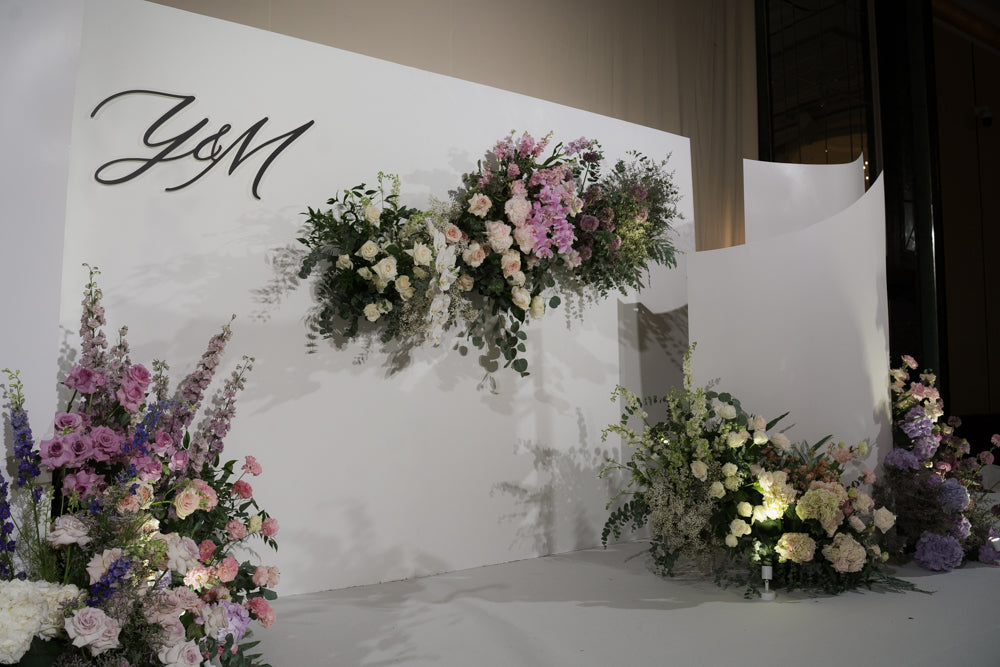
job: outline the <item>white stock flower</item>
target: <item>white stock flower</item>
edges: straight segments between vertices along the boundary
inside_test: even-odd
[[[781,451],[787,453],[791,451],[791,441],[782,433],[777,433],[770,436],[770,442]]]
[[[766,420],[761,416],[754,416],[749,426],[754,431],[762,431],[766,430]]]

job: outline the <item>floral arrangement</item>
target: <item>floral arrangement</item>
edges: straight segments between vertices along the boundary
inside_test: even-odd
[[[983,487],[981,469],[994,461],[993,449],[1000,446],[1000,434],[993,435],[990,448],[976,455],[971,455],[969,442],[955,433],[961,422],[955,417],[944,419],[943,401],[935,385],[936,376],[930,371],[917,372],[918,363],[912,356],[904,355],[901,366],[890,369],[893,420],[894,448],[883,460],[885,472],[876,489],[877,494],[898,516],[889,544],[893,555],[912,558],[923,568],[935,571],[949,571],[961,565],[967,557],[991,564],[1000,564],[1000,539],[995,526],[1000,507],[989,503],[988,490]]]
[[[326,337],[355,338],[362,323],[377,323],[382,341],[440,344],[445,330],[458,325],[477,348],[495,344],[508,366],[523,376],[527,374],[525,325],[562,301],[556,292],[577,287],[603,296],[613,289],[640,288],[651,262],[675,266],[675,250],[668,237],[679,196],[664,165],[634,151],[603,173],[600,143],[583,138],[548,149],[552,134],[538,140],[526,133],[516,138],[514,133],[497,142],[474,172],[466,175],[450,203],[440,203],[433,211],[422,211],[399,204],[399,177],[379,173],[377,187],[357,186],[328,201],[329,210],[310,209],[301,241],[309,250],[301,262],[299,278],[314,276],[318,305],[313,324]]]
[[[65,410],[55,414],[52,437],[34,444],[18,373],[5,369],[17,475],[10,483],[0,477],[0,664],[12,664],[48,653],[55,665],[199,665],[208,658],[226,665],[258,665],[249,625],[253,620],[267,628],[276,618],[270,605],[279,576],[276,568],[238,559],[252,537],[275,549],[278,523],[257,505],[250,480],[263,472],[255,457],[222,463],[223,442],[254,359],[245,357],[218,392],[197,428],[191,427],[232,333],[228,324],[212,338],[196,369],[168,396],[167,364],[154,360],[151,370],[131,360],[124,326],[115,345],[110,345],[103,331],[105,320],[94,267],[84,292],[80,356],[63,383],[71,394]]]
[[[896,519],[890,510],[877,505],[866,490],[876,480],[873,471],[862,468],[853,480],[846,481],[848,464],[869,452],[864,441],[855,446],[824,440],[813,446],[795,445],[774,428],[785,415],[767,422],[763,416],[748,414],[734,396],[693,386],[690,363],[693,345],[684,360],[684,388],[643,400],[621,386],[616,388],[611,400],[621,399],[626,407],[620,422],[605,429],[604,438],[617,433],[633,450],[625,462],[611,461],[601,474],[623,470],[629,484],[612,502],[624,495],[627,499],[608,518],[602,536],[605,546],[612,533],[617,539],[624,529],[650,525],[652,558],[659,570],[670,575],[682,557],[707,573],[715,572],[717,581],[743,581],[753,590],[760,582],[760,565],[771,565],[774,586],[821,589],[833,593],[880,581],[895,588],[906,584],[889,578],[879,570],[887,555],[880,543]],[[667,412],[664,419],[651,424],[646,407],[657,404]],[[630,425],[637,418],[643,426],[637,430]]]

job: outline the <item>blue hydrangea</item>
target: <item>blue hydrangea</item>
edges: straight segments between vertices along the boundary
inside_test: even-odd
[[[944,536],[925,531],[919,539],[916,546],[915,561],[922,568],[933,571],[948,572],[961,565],[964,557],[963,549],[957,539],[949,535]]]
[[[960,512],[966,509],[971,501],[970,496],[967,490],[958,480],[952,478],[945,481],[938,489],[938,500],[944,510],[948,512]]]
[[[885,466],[893,467],[902,470],[917,470],[920,466],[919,461],[913,453],[908,450],[901,448],[895,448],[888,454],[884,460]]]

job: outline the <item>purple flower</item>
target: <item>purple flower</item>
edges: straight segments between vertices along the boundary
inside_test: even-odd
[[[916,546],[915,560],[922,568],[934,571],[948,572],[962,564],[964,553],[958,540],[951,536],[943,536],[928,532],[924,532],[919,539]]]
[[[1000,532],[991,528],[986,541],[980,548],[978,558],[980,562],[988,564],[1000,564]]]
[[[948,512],[960,512],[966,509],[970,502],[970,497],[967,489],[956,479],[952,478],[945,481],[938,489],[938,500],[944,510]]]
[[[989,465],[993,464],[994,460],[994,456],[992,452],[984,451],[979,454],[979,458],[982,465]]]
[[[593,151],[585,151],[582,157],[585,163],[591,164],[599,162],[600,158],[600,153]]]
[[[90,437],[93,447],[92,457],[98,461],[107,461],[121,454],[122,446],[122,437],[110,428],[106,426],[100,425],[91,430]]]
[[[16,487],[21,488],[40,475],[40,455],[34,448],[33,435],[29,424],[27,412],[21,407],[13,407],[10,412],[10,420],[14,443],[14,454],[18,462],[18,477],[15,483]],[[40,486],[35,490],[40,492]]]
[[[956,517],[950,532],[951,535],[960,540],[968,538],[971,533],[971,523],[968,518],[960,514],[956,516]]]
[[[904,417],[899,423],[900,428],[909,438],[914,439],[924,436],[931,435],[933,427],[933,422],[926,414],[923,408],[919,405],[912,408],[908,411]]]
[[[638,201],[643,201],[647,197],[648,193],[647,189],[641,185],[636,185],[632,190],[631,194],[634,199]]]
[[[919,462],[914,454],[908,450],[901,448],[895,448],[884,458],[884,465],[902,470],[917,470],[920,466]]]
[[[574,155],[583,151],[591,146],[592,142],[584,137],[580,137],[579,139],[569,142],[566,147],[566,155]]]
[[[62,434],[74,431],[81,427],[85,422],[84,416],[79,413],[67,413],[63,412],[57,414],[54,421],[54,426],[56,431]]]
[[[592,232],[596,231],[599,225],[599,220],[595,216],[587,214],[581,217],[579,223],[581,229],[586,232]]]
[[[913,451],[919,460],[929,460],[937,451],[939,444],[938,438],[933,435],[918,436],[914,441],[914,447]]]
[[[592,246],[588,245],[582,245],[578,250],[580,257],[581,261],[585,262],[591,259],[593,253]]]
[[[12,521],[8,495],[9,485],[0,470],[0,581],[6,581],[12,579],[14,575],[11,556],[4,555],[14,553],[16,544],[12,536],[14,528]]]
[[[612,240],[609,245],[611,251],[615,251],[619,249],[621,245],[622,241],[621,237],[616,235]]]

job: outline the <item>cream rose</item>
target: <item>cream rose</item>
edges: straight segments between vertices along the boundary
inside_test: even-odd
[[[730,533],[738,537],[745,535],[749,535],[751,531],[750,525],[746,523],[743,519],[734,519],[730,524]]]
[[[433,254],[431,248],[422,243],[418,242],[414,244],[413,248],[405,251],[408,254],[412,257],[415,265],[420,266],[429,266],[433,259]]]
[[[456,281],[456,285],[457,285],[460,291],[467,292],[471,291],[474,285],[474,279],[471,275],[467,274],[461,274]]]
[[[738,468],[734,463],[728,462],[722,466],[721,471],[723,476],[728,477],[734,476],[738,473]]]
[[[379,246],[374,242],[368,239],[361,247],[356,254],[367,261],[372,261],[379,254],[380,250]]]
[[[521,269],[521,253],[516,250],[508,250],[502,253],[500,263],[504,277],[508,277]]]
[[[378,277],[387,282],[393,280],[397,274],[397,261],[395,257],[389,256],[379,261],[374,267],[374,272]]]
[[[486,252],[479,242],[473,241],[463,253],[462,258],[465,263],[471,267],[475,268],[480,266],[486,258]]]
[[[338,258],[336,264],[336,268],[340,270],[348,270],[353,269],[353,263],[349,256],[345,254],[341,254]]]
[[[394,283],[396,289],[400,296],[404,301],[408,300],[414,296],[415,290],[411,283],[410,278],[405,275],[397,277]]]
[[[517,271],[508,277],[508,282],[514,285],[519,286],[523,286],[526,281],[526,277],[523,271]]]
[[[873,519],[875,526],[884,534],[894,526],[896,516],[884,506],[874,511]]]
[[[546,306],[544,300],[540,295],[537,295],[532,298],[529,311],[532,318],[539,319],[544,316]]]
[[[483,219],[490,208],[492,204],[489,198],[480,193],[476,193],[468,200],[468,212]]]
[[[364,315],[368,321],[373,322],[377,321],[381,315],[381,312],[376,304],[370,303],[365,306],[363,310]]]
[[[381,211],[377,205],[370,204],[364,207],[364,213],[365,217],[368,222],[373,224],[377,223],[380,219],[381,215]]]
[[[363,267],[356,272],[362,279],[367,280],[372,280],[373,274],[368,267]]]
[[[449,243],[456,243],[462,240],[463,234],[460,228],[450,222],[446,227],[444,233],[445,240]]]
[[[727,534],[725,541],[726,546],[731,548],[735,548],[738,544],[738,539],[735,535],[731,534]]]
[[[708,472],[708,466],[703,461],[695,460],[690,465],[692,473],[695,477],[701,481],[706,481]]]
[[[738,514],[743,517],[751,517],[753,514],[753,506],[749,503],[744,501],[739,503],[738,502],[736,509]]]
[[[174,501],[174,505],[178,518],[183,519],[199,509],[201,504],[201,496],[196,486],[192,484],[188,484],[182,491],[175,496]]]
[[[522,309],[527,310],[531,303],[531,296],[529,292],[522,287],[513,287],[511,291],[511,295],[514,305]]]
[[[720,499],[725,496],[726,492],[722,482],[716,481],[711,484],[709,491],[709,495],[716,499]]]
[[[487,239],[491,247],[495,252],[502,253],[508,250],[513,243],[513,239],[511,235],[511,228],[501,221],[487,221],[485,224],[486,227]]]

